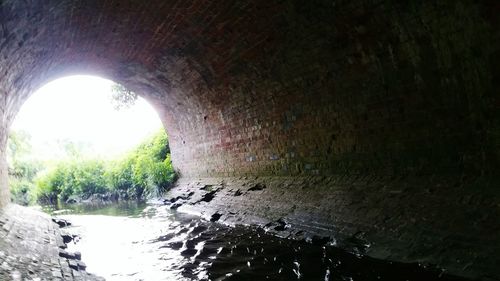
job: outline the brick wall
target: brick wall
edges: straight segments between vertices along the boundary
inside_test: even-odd
[[[24,100],[39,86],[57,77],[78,73],[99,75],[123,83],[149,100],[158,111],[170,136],[174,165],[184,177],[262,175],[351,175],[368,174],[429,176],[434,175],[496,175],[499,159],[500,128],[498,87],[500,58],[498,19],[499,6],[492,1],[475,2],[467,0],[431,1],[325,1],[249,1],[95,1],[0,1],[0,87],[6,98],[3,123],[6,127]]]
[[[2,136],[2,138],[0,141],[0,208],[4,206],[10,201],[10,191],[9,193],[7,178],[8,180],[5,152],[5,143],[4,138],[3,136],[7,135],[4,129],[0,125],[0,136]]]
[[[275,8],[273,15],[258,17],[267,24],[248,24],[251,13],[243,13],[235,24],[222,25],[220,43],[204,49],[203,41],[214,36],[214,30],[207,28],[189,50],[188,56],[157,63],[181,71],[189,85],[174,85],[174,89],[189,97],[175,97],[177,103],[167,104],[166,120],[176,119],[172,143],[174,164],[187,176],[287,175],[375,174],[412,175],[493,173],[494,165],[498,164],[498,97],[497,92],[498,30],[493,27],[497,21],[489,16],[496,7],[474,5],[468,1],[453,1],[401,4],[391,1],[344,1],[332,6],[330,1],[314,1],[307,4],[292,1]],[[198,72],[193,73],[189,66],[195,67]]]
[[[6,152],[7,130],[7,125],[6,118],[8,109],[7,104],[6,94],[1,87],[0,90],[0,208],[1,208],[10,201],[10,194],[7,180],[8,180],[6,160]]]

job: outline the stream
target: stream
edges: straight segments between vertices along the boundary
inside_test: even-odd
[[[262,229],[242,226],[230,227],[218,223],[205,221],[193,216],[172,211],[166,206],[132,202],[122,202],[104,205],[69,205],[56,208],[49,206],[42,208],[45,212],[70,221],[72,225],[65,228],[66,232],[77,235],[81,238],[68,244],[68,251],[79,251],[82,255],[82,259],[87,265],[87,271],[110,280],[279,280],[316,280],[320,281],[335,280],[357,281],[366,280],[466,280],[447,275],[441,270],[416,264],[404,264],[385,261],[348,253],[321,239],[311,239],[307,241],[298,241],[280,238],[268,234]]]

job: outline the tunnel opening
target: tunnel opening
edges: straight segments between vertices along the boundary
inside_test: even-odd
[[[7,132],[19,108],[31,93],[47,81],[71,73],[93,73],[120,83],[145,97],[155,108],[169,135],[173,163],[181,177],[167,200],[184,200],[178,210],[210,218],[216,213],[220,223],[268,225],[280,235],[292,237],[327,236],[343,242],[345,249],[352,249],[351,241],[365,241],[364,254],[395,261],[432,263],[463,276],[498,279],[499,223],[499,130],[499,6],[493,1],[452,0],[423,2],[367,1],[249,1],[121,1],[118,6],[112,1],[4,1],[0,5],[0,204],[2,211],[10,209],[7,182],[6,148]]]
[[[8,170],[10,181],[11,201],[21,205],[42,204],[54,204],[57,208],[59,204],[84,202],[91,203],[103,203],[121,200],[142,200],[161,196],[173,183],[176,177],[170,159],[170,149],[168,145],[168,138],[155,111],[146,101],[124,87],[109,80],[90,76],[71,76],[58,79],[46,84],[33,94],[22,107],[11,127],[7,149]]]

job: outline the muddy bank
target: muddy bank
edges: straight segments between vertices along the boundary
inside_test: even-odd
[[[500,258],[496,253],[500,252],[499,221],[498,198],[467,188],[473,182],[459,182],[455,179],[392,179],[371,177],[347,178],[337,177],[277,178],[224,178],[180,179],[176,185],[164,198],[164,202],[177,211],[199,215],[209,220],[231,225],[255,225],[280,236],[296,239],[309,239],[316,236],[325,237],[346,251],[371,257],[400,262],[414,262],[434,265],[456,275],[472,278],[483,278],[500,279]]]

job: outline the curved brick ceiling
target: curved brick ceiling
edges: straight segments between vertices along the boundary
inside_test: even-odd
[[[332,1],[314,1],[308,4],[297,1],[19,1],[2,0],[0,8],[0,59],[1,91],[6,103],[4,117],[9,122],[21,104],[34,89],[54,78],[75,73],[88,73],[109,78],[122,83],[149,99],[159,112],[171,139],[174,163],[184,175],[301,174],[340,174],[358,172],[393,174],[410,173],[460,173],[464,171],[485,172],[491,162],[498,163],[498,152],[493,136],[499,133],[492,116],[499,99],[495,92],[498,81],[498,43],[497,20],[492,17],[499,5],[475,5],[468,1],[446,1],[440,6],[434,3],[399,5],[393,2]],[[447,16],[438,15],[444,8]]]
[[[440,1],[316,0],[307,1],[249,0],[184,0],[114,1],[104,0],[70,1],[0,0],[0,205],[8,200],[5,152],[7,128],[24,100],[38,87],[58,77],[78,73],[99,75],[121,83],[147,98],[158,111],[169,135],[174,164],[183,177],[298,176],[317,176],[323,187],[316,193],[310,188],[308,198],[296,192],[269,193],[270,198],[296,198],[298,208],[346,231],[371,228],[377,235],[392,239],[390,245],[426,246],[427,238],[444,247],[449,236],[467,246],[448,248],[451,267],[464,268],[455,261],[465,253],[479,267],[495,268],[494,252],[498,244],[500,141],[500,40],[500,5],[495,1],[449,0]],[[294,215],[296,207],[269,203],[270,210],[261,207],[262,197],[243,206],[255,212],[282,212],[284,206]],[[331,195],[335,204],[320,200]],[[419,260],[411,253],[402,260]],[[412,237],[422,237],[417,244]]]

